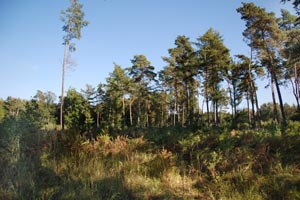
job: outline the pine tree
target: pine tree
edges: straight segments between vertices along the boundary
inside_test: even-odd
[[[151,90],[151,82],[154,81],[156,74],[154,71],[154,68],[148,60],[145,55],[135,55],[133,59],[131,61],[133,65],[133,66],[128,69],[129,70],[129,74],[132,78],[135,84],[136,88],[134,96],[136,97],[138,105],[137,118],[137,125],[140,126],[147,126],[149,123],[148,118],[149,120],[148,112],[149,114],[149,93]],[[142,105],[143,103],[143,107],[142,109]],[[142,125],[142,121],[143,119],[143,123]]]
[[[201,61],[200,70],[202,74],[203,79],[204,91],[204,99],[205,97],[207,107],[208,123],[210,123],[209,112],[209,101],[212,101],[213,113],[214,125],[217,125],[219,122],[219,107],[222,99],[225,99],[221,89],[221,83],[224,79],[227,73],[230,61],[229,51],[223,43],[222,38],[218,32],[210,28],[204,35],[198,38],[196,44],[199,48],[198,53],[198,57]]]
[[[282,75],[282,71],[279,64],[280,59],[279,56],[280,49],[282,48],[283,35],[281,30],[280,30],[274,13],[268,13],[264,9],[257,6],[252,3],[243,3],[242,7],[238,8],[237,11],[241,14],[242,18],[246,23],[246,28],[243,33],[244,36],[247,40],[249,45],[253,50],[257,52],[261,62],[265,67],[271,78],[271,84],[274,107],[275,110],[276,106],[275,96],[274,94],[273,85],[275,85],[279,101],[282,119],[283,128],[286,124],[286,119],[284,110],[282,97],[280,89],[280,79]]]
[[[61,99],[60,118],[60,122],[62,132],[64,129],[64,88],[65,74],[67,66],[68,65],[70,64],[69,56],[69,52],[72,52],[76,50],[75,44],[70,42],[75,39],[77,39],[77,40],[81,39],[81,29],[89,24],[89,22],[85,20],[84,19],[85,14],[82,10],[83,5],[78,2],[78,0],[70,0],[71,6],[64,11],[62,11],[62,14],[61,19],[64,24],[63,26],[63,30],[65,34],[63,38],[63,45],[65,46],[64,53],[62,68],[62,90]]]
[[[128,94],[129,86],[130,79],[129,78],[125,72],[125,70],[121,68],[122,67],[116,64],[115,63],[114,70],[106,80],[107,80],[106,90],[108,95],[110,96],[109,100],[110,100],[112,104],[112,108],[111,111],[113,110],[114,115],[113,117],[114,121],[113,126],[117,128],[120,128],[125,126],[126,118],[125,108],[126,100],[126,95]]]
[[[296,100],[297,106],[298,111],[300,111],[300,80],[299,82],[300,64],[300,25],[297,21],[297,17],[293,15],[288,11],[286,10],[282,10],[281,12],[282,16],[279,20],[279,25],[285,34],[285,44],[283,52],[282,52],[286,60],[285,64],[284,62],[285,68],[285,73],[284,75],[286,80],[291,83],[292,88],[293,90],[293,94]]]

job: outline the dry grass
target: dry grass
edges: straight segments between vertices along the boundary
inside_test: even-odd
[[[22,145],[29,145],[21,150],[25,151],[20,154],[22,159],[11,158],[6,164],[2,163],[2,180],[0,186],[0,199],[18,199],[22,196],[26,199],[32,198],[39,199],[254,199],[300,199],[300,175],[299,160],[294,158],[298,157],[300,139],[296,136],[288,137],[264,137],[240,133],[234,136],[228,134],[224,136],[206,136],[192,135],[178,142],[175,149],[159,146],[143,137],[135,138],[130,138],[126,136],[120,136],[113,138],[108,135],[99,135],[96,141],[88,141],[78,138],[71,141],[66,137],[54,146],[55,135],[40,137],[40,148],[35,148],[36,144],[31,136],[25,137],[26,141],[22,141]],[[34,149],[35,154],[30,153]]]

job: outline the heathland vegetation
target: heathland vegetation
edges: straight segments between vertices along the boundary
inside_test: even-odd
[[[173,47],[168,50],[170,56],[162,58],[167,65],[157,73],[145,55],[135,55],[131,60],[132,66],[124,68],[116,64],[105,83],[101,83],[95,87],[87,84],[81,91],[71,88],[64,94],[64,78],[65,68],[68,63],[68,54],[75,50],[75,45],[70,41],[81,38],[80,30],[89,24],[84,18],[83,6],[76,0],[72,0],[70,8],[63,12],[65,50],[62,81],[62,94],[57,103],[55,93],[38,91],[32,99],[27,100],[11,97],[0,101],[0,199],[254,199],[300,199],[300,109],[299,58],[300,36],[299,13],[295,16],[283,9],[279,19],[272,13],[251,3],[244,3],[237,10],[246,26],[243,34],[251,52],[250,58],[244,55],[231,56],[218,31],[211,29],[193,41],[183,35],[177,36]],[[259,104],[257,80],[262,77],[268,78],[273,102]],[[284,104],[281,95],[282,86],[293,88],[296,105]],[[298,13],[299,2],[295,0],[294,5]],[[241,103],[247,106],[242,109]]]

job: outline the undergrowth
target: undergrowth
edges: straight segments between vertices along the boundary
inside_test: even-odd
[[[113,136],[104,132],[94,140],[90,141],[69,131],[62,135],[55,132],[28,132],[10,139],[10,143],[14,148],[7,146],[8,150],[2,150],[2,155],[0,179],[0,199],[254,199],[300,199],[300,136],[296,133],[298,126],[291,125],[288,129],[292,132],[283,136],[279,134],[270,134],[265,130],[249,130],[241,131],[237,130],[223,131],[210,130],[158,129],[152,129],[137,131],[133,134]]]

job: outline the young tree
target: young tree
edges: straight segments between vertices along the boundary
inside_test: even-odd
[[[85,20],[84,19],[85,14],[82,10],[83,5],[78,2],[78,0],[70,0],[71,6],[64,11],[62,11],[62,14],[61,19],[64,24],[62,28],[65,33],[64,37],[63,38],[63,45],[65,46],[64,53],[62,68],[62,88],[60,114],[60,122],[62,132],[64,129],[64,84],[66,68],[69,62],[68,55],[69,57],[69,52],[72,52],[76,50],[75,45],[75,44],[70,42],[77,38],[79,40],[81,37],[81,29],[89,24],[89,22]]]
[[[96,111],[96,90],[92,85],[86,84],[86,85],[85,89],[81,89],[81,92],[87,103],[88,104],[84,111],[85,119],[85,125],[88,132],[88,134],[91,140],[91,132],[92,126],[94,123],[94,118]]]
[[[25,105],[26,101],[23,100],[18,98],[14,98],[10,96],[9,96],[4,103],[4,107],[6,111],[6,117],[8,118],[12,118],[18,120],[19,118],[21,113],[25,111]]]
[[[110,98],[109,99],[111,106],[112,104],[112,109],[109,110],[113,113],[112,118],[112,126],[116,128],[120,128],[125,126],[125,120],[126,122],[125,113],[125,106],[126,96],[128,93],[130,79],[129,78],[125,72],[125,70],[121,68],[122,67],[116,64],[115,63],[114,70],[106,80],[107,82],[107,94]]]
[[[100,126],[100,122],[103,109],[104,99],[106,90],[105,92],[105,85],[101,83],[100,84],[99,83],[96,91],[95,102],[96,106],[95,104],[96,109],[95,107],[96,113],[96,127],[98,128]]]
[[[82,133],[87,130],[88,130],[89,121],[85,121],[90,119],[90,115],[87,113],[89,110],[89,106],[88,102],[81,93],[77,92],[75,89],[71,88],[67,91],[67,95],[65,101],[65,112],[66,110],[65,118],[66,124],[69,129],[79,131]]]
[[[43,92],[39,90],[38,90],[36,94],[31,101],[32,106],[30,107],[33,108],[33,107],[37,110],[33,110],[36,112],[40,115],[39,120],[42,126],[49,126],[50,124],[55,122],[54,117],[56,109],[55,104],[56,95],[52,92],[48,91],[49,92]]]

